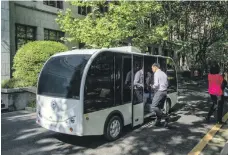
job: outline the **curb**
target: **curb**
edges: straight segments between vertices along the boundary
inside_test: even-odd
[[[29,107],[25,107],[25,110],[28,111],[32,112],[36,112],[36,108]]]

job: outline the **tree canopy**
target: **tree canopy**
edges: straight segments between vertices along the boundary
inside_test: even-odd
[[[70,37],[65,38],[70,41],[75,40],[86,44],[88,48],[97,48],[104,47],[119,46],[126,42],[130,43],[132,45],[141,48],[144,52],[149,44],[159,44],[167,48],[173,49],[176,52],[186,56],[189,60],[188,61],[196,62],[200,64],[207,64],[208,59],[215,59],[212,55],[216,55],[217,51],[227,53],[227,49],[228,35],[228,3],[224,1],[199,1],[201,2],[191,1],[162,2],[154,1],[103,1],[81,1],[77,0],[68,2],[73,6],[86,7],[92,7],[91,11],[83,18],[73,18],[73,13],[69,8],[64,12],[60,12],[58,16],[57,21],[63,31],[69,34]],[[228,61],[228,59],[224,59],[224,61]]]

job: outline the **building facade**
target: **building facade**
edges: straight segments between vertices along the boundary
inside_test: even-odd
[[[24,44],[30,41],[39,40],[44,40],[61,41],[60,38],[66,36],[60,29],[58,25],[55,20],[59,11],[63,10],[64,11],[69,7],[72,11],[75,18],[83,18],[84,14],[81,8],[78,11],[78,7],[72,6],[67,2],[63,1],[1,1],[1,14],[2,12],[1,20],[2,24],[1,31],[1,39],[2,37],[1,46],[1,76],[2,80],[9,79],[12,75],[12,70],[11,70],[13,62],[13,58],[16,53],[17,49],[21,47]],[[74,47],[79,47],[79,44],[74,42],[75,43],[65,43],[69,48]]]
[[[58,25],[55,20],[59,11],[66,11],[67,8],[71,8],[74,18],[83,18],[87,13],[91,11],[91,8],[79,7],[71,6],[68,2],[62,1],[1,1],[1,14],[2,12],[1,20],[2,24],[1,31],[1,39],[2,37],[1,46],[1,56],[2,54],[1,63],[1,76],[2,80],[9,79],[12,75],[12,71],[13,59],[16,53],[17,49],[27,42],[37,40],[46,40],[61,41],[60,38],[66,36],[60,29]],[[151,45],[148,49],[147,53],[158,55],[162,55],[174,57],[172,52],[164,50],[161,46],[157,45]],[[65,42],[69,49],[73,47],[79,48],[84,45],[78,43],[72,42],[74,43]]]
[[[10,17],[9,6],[9,2],[7,1],[1,1],[1,77],[2,79],[6,79],[10,78],[10,44],[10,21],[9,15]]]

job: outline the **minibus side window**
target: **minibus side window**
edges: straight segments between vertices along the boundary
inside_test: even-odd
[[[124,56],[123,54],[122,60],[123,64],[122,62],[123,68],[122,66],[123,76],[123,101],[124,103],[128,103],[131,102],[131,93],[132,87],[131,89],[132,85],[132,60],[131,55],[129,55],[125,54]]]
[[[134,73],[133,80],[134,78],[133,83],[133,104],[138,104],[143,102],[143,98],[144,82],[144,77],[143,60],[143,56],[138,56],[134,55],[133,58],[133,67]]]
[[[110,52],[102,52],[94,59],[91,65],[86,78],[84,98],[84,113],[87,113],[96,111],[111,107],[114,105],[114,58],[114,54]]]
[[[114,64],[115,70],[115,95],[114,93],[115,97],[115,105],[121,105],[122,103],[122,55],[124,54],[119,53],[115,53],[115,66]]]
[[[154,73],[152,71],[152,65],[157,62],[157,57],[148,56],[144,56],[144,95],[143,99],[144,97],[144,102],[147,103],[152,101],[151,92],[151,85],[155,84],[154,83]]]

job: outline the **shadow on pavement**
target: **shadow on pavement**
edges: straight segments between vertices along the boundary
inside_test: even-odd
[[[12,116],[5,115],[2,119],[2,154],[7,155],[13,154],[18,152],[18,150],[24,155],[57,155],[70,154],[75,155],[79,154],[94,155],[149,155],[153,154],[176,155],[180,155],[187,154],[199,141],[211,127],[213,125],[204,123],[203,118],[207,113],[210,105],[205,89],[199,89],[194,86],[188,86],[193,89],[186,90],[182,89],[179,102],[173,109],[171,117],[170,128],[151,127],[150,122],[145,122],[142,126],[132,129],[129,127],[124,128],[124,133],[122,138],[113,142],[107,142],[102,136],[89,136],[83,137],[73,136],[51,132],[44,129],[35,124],[35,114],[19,112]]]

